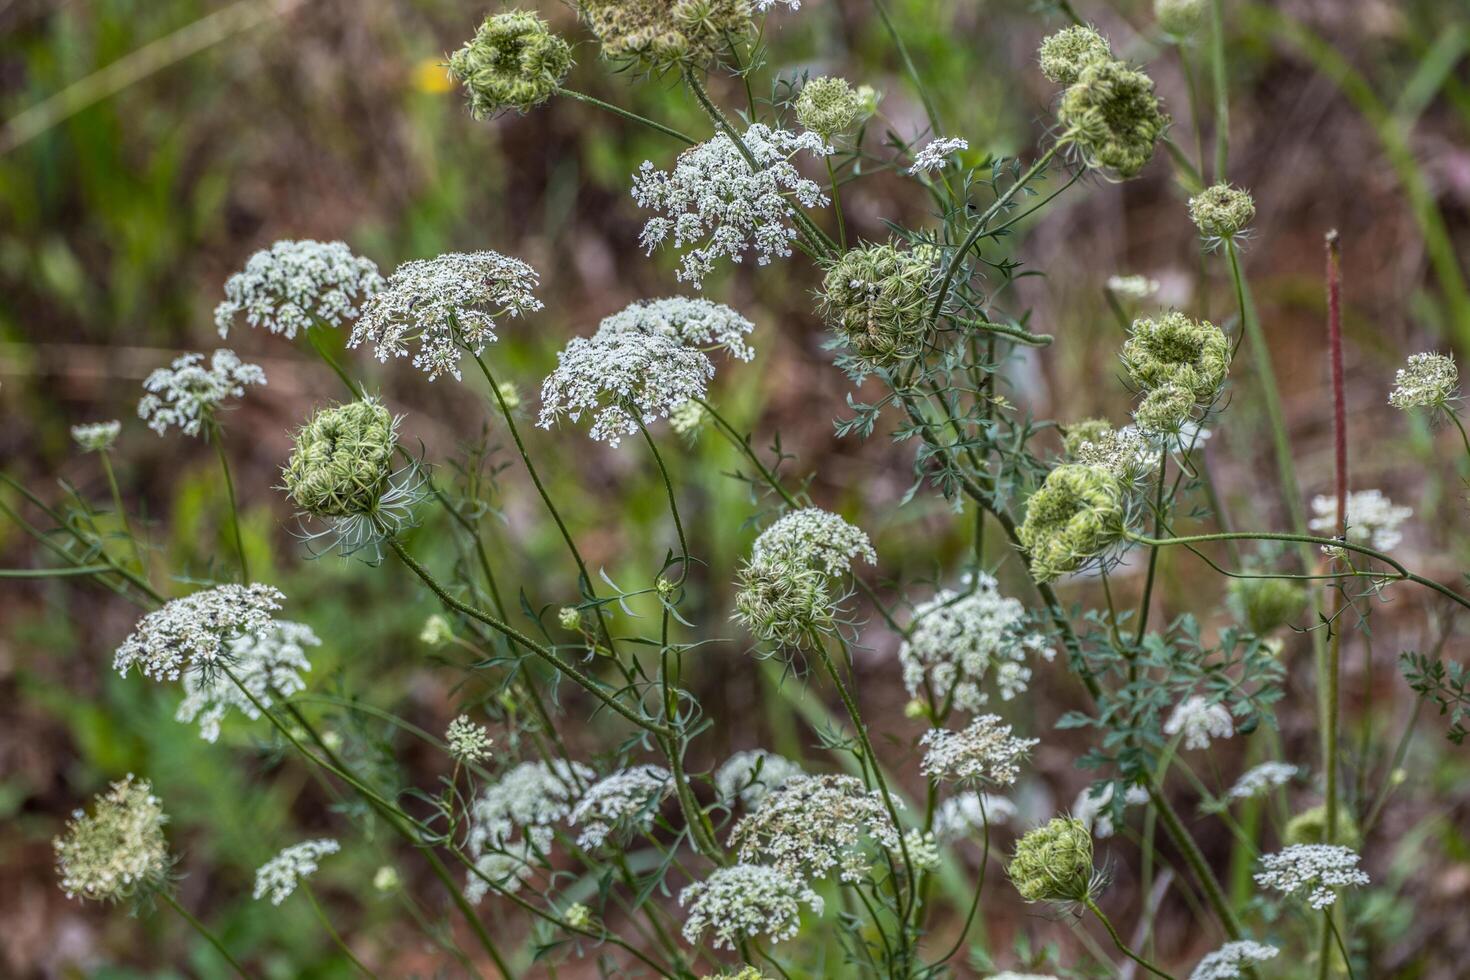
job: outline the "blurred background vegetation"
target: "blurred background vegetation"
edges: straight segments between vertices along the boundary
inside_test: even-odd
[[[72,452],[69,425],[117,416],[126,422],[117,456],[124,492],[172,568],[204,577],[228,551],[218,474],[205,444],[153,435],[132,418],[141,378],[180,351],[216,347],[210,315],[224,279],[255,250],[281,238],[344,239],[387,271],[406,258],[493,247],[541,269],[548,310],[506,331],[494,354],[528,404],[563,343],[633,299],[677,293],[669,255],[643,258],[628,176],[645,158],[667,166],[676,147],[581,104],[558,100],[528,116],[472,122],[439,65],[488,11],[456,0],[0,0],[0,467],[55,500],[60,478],[105,496],[95,459]],[[1470,11],[1445,0],[1226,2],[1232,180],[1254,191],[1259,215],[1246,260],[1281,379],[1304,494],[1323,492],[1330,480],[1320,241],[1329,227],[1344,235],[1353,487],[1378,487],[1416,510],[1402,556],[1420,572],[1454,582],[1468,565],[1463,462],[1437,434],[1385,406],[1394,367],[1418,349],[1470,351],[1465,256],[1470,244]],[[252,870],[287,842],[343,832],[339,805],[250,728],[230,725],[216,747],[172,719],[178,693],[114,675],[110,656],[137,612],[101,589],[56,581],[7,584],[0,596],[0,758],[1,974],[16,976],[216,976],[211,952],[164,914],[138,920],[65,901],[52,877],[49,840],[72,808],[126,771],[149,775],[172,815],[183,899],[268,977],[348,976],[348,967],[309,917],[249,901]],[[304,559],[275,484],[293,426],[339,388],[307,350],[240,329],[227,342],[271,379],[225,419],[257,578],[279,584],[326,642],[314,660],[313,690],[391,709],[432,731],[486,696],[486,683],[416,640],[435,604],[396,566]],[[1130,398],[1115,367],[1121,327],[1103,292],[1109,275],[1139,273],[1161,280],[1161,300],[1228,320],[1232,304],[1214,262],[1207,274],[1164,154],[1139,179],[1120,186],[1090,179],[1020,232],[1021,297],[1057,344],[1016,364],[1014,400],[1043,417],[1124,416]],[[811,311],[812,270],[793,262],[729,272],[706,289],[758,323],[756,368],[723,371],[716,396],[732,418],[796,456],[791,472],[816,474],[811,495],[872,532],[890,582],[937,581],[963,556],[967,524],[926,492],[903,504],[912,476],[907,449],[833,436],[846,388]],[[1365,850],[1386,896],[1365,937],[1395,977],[1462,977],[1470,946],[1462,912],[1470,895],[1470,768],[1426,710],[1403,767],[1410,774]],[[1047,123],[1053,91],[1032,64],[1038,38],[1064,22],[1056,10],[1019,0],[888,0],[950,134],[968,137],[972,156],[1029,154]],[[496,511],[482,523],[518,589],[551,606],[575,600],[574,577],[501,445],[476,385],[437,382],[354,355],[355,368],[398,409],[432,461],[469,463],[497,481]],[[571,432],[532,437],[593,567],[644,574],[669,534],[656,477],[636,445],[613,452]],[[405,902],[443,902],[381,839],[345,848],[319,878],[339,924],[386,977],[456,972],[405,923]],[[775,72],[837,72],[882,90],[886,118],[912,138],[924,117],[869,0],[805,0],[799,14],[772,17],[769,56]],[[694,683],[720,725],[696,742],[696,769],[754,743],[812,756],[811,704],[789,679],[780,698],[737,640],[702,652]],[[1372,642],[1350,635],[1344,654],[1349,730],[1391,744],[1414,710],[1396,654],[1432,645],[1442,609],[1397,589],[1373,618]],[[709,564],[697,608],[719,625],[730,600],[723,576],[748,546],[755,508],[726,446],[706,436],[673,460],[697,553]],[[1241,362],[1233,402],[1208,452],[1233,515],[1257,528],[1284,526],[1253,378]],[[1187,150],[1195,133],[1189,86],[1208,86],[1203,43],[1178,54],[1155,43],[1148,2],[1081,0],[1076,10],[1154,74]],[[1072,766],[1079,745],[1048,729],[1080,696],[1061,667],[1041,673],[1024,709],[1044,741],[1021,803],[1037,816],[1068,805],[1089,778]],[[706,126],[674,86],[608,73],[568,4],[534,5],[579,47],[570,86],[698,133]],[[429,785],[444,765],[373,718],[318,705],[330,725],[363,760],[396,759],[402,782]],[[1061,942],[1065,963],[1086,962],[1086,943],[994,887],[982,916],[992,952]],[[925,204],[910,186],[878,178],[844,192],[851,230],[882,238],[885,220],[921,224]],[[892,635],[872,627],[862,665],[865,713],[907,737]],[[1280,717],[1288,760],[1315,760],[1309,641],[1288,635],[1289,695]],[[1218,618],[1224,598],[1194,559],[1168,553],[1161,608]],[[1187,963],[1214,943],[1167,927],[1167,908],[1156,927],[1162,956]],[[601,725],[574,703],[567,737],[596,752]],[[32,545],[0,523],[4,567],[33,565]],[[1108,899],[1137,914],[1127,851]],[[373,872],[391,862],[410,883],[404,893],[376,893]],[[1381,778],[1383,749],[1355,756],[1356,778]],[[1244,764],[1230,743],[1216,755],[1227,782]],[[1206,850],[1222,861],[1230,846],[1218,824]],[[999,572],[1012,594],[1026,595],[1013,566]],[[511,915],[499,927],[512,936],[529,928]]]

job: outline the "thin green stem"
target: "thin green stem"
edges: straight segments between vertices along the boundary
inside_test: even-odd
[[[654,440],[646,427],[640,419],[637,424],[654,459],[663,482],[681,553],[679,585],[687,578],[690,554],[683,525],[681,520],[674,488],[667,468]]]
[[[906,72],[915,86],[925,110],[932,136],[937,138],[943,135],[938,111],[920,75],[907,47],[893,22],[883,0],[873,0],[874,6],[902,61]]]
[[[249,979],[250,975],[232,955],[218,938],[194,916],[183,907],[167,889],[159,889],[156,893],[182,917],[193,929],[211,944],[221,957],[225,959],[239,976]]]
[[[367,976],[376,978],[376,974],[361,962],[346,944],[331,922],[308,882],[302,881],[302,889],[306,895],[318,919],[333,941],[341,951],[358,970]]]
[[[636,122],[658,132],[680,141],[689,146],[697,145],[697,140],[671,127],[628,110],[580,92],[560,86],[556,93],[596,107],[631,121]]]
[[[1085,900],[1086,907],[1091,910],[1103,925],[1116,947],[1119,951],[1149,972],[1166,980],[1173,980],[1170,974],[1164,972],[1131,950],[1123,941],[1108,918],[1090,897]]]
[[[829,178],[832,200],[832,206],[835,214],[838,233],[838,242],[841,249],[845,252],[847,248],[847,238],[839,185],[831,161],[831,156],[827,155],[824,159]]]
[[[124,506],[121,494],[110,459],[110,454],[105,448],[98,453],[107,480],[114,508],[122,524],[129,541],[134,558],[138,565],[140,573],[146,580],[149,576],[149,571],[138,539],[132,527],[130,518]]]
[[[226,489],[234,538],[240,567],[242,584],[249,584],[251,580],[247,556],[245,550],[235,489],[230,467],[223,445],[222,430],[211,418],[208,424],[208,439],[214,446],[221,469]]]
[[[1215,145],[1214,174],[1216,182],[1226,181],[1229,137],[1229,100],[1224,35],[1224,0],[1211,0],[1211,55],[1215,102]]]

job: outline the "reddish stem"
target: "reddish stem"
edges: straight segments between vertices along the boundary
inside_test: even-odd
[[[1338,232],[1334,229],[1326,234],[1328,303],[1328,328],[1334,408],[1335,458],[1335,484],[1339,536],[1346,536],[1347,460],[1347,444],[1343,356],[1341,322],[1341,251]]]

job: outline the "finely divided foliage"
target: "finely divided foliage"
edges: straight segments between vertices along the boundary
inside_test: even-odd
[[[313,327],[352,325],[347,345],[465,383],[495,415],[450,420],[455,442],[484,437],[454,460],[409,457],[417,418],[397,414],[311,333],[311,346],[350,391],[305,415],[280,466],[281,502],[349,552],[391,556],[428,671],[464,671],[460,684],[414,688],[412,722],[350,690],[355,657],[311,603],[347,580],[330,576],[291,603],[304,622],[276,621],[287,596],[249,574],[269,542],[242,533],[221,408],[266,378],[228,350],[186,355],[147,377],[137,414],[158,434],[206,435],[219,456],[237,562],[177,567],[140,537],[111,469],[119,422],[76,425],[73,440],[106,480],[111,504],[96,508],[71,483],[55,529],[20,523],[68,566],[41,572],[94,579],[145,610],[113,657],[117,671],[179,684],[176,717],[214,743],[234,715],[222,753],[247,746],[299,787],[308,768],[338,801],[309,815],[341,833],[289,846],[257,871],[254,895],[279,906],[299,888],[343,955],[371,974],[330,921],[351,890],[322,903],[306,880],[336,851],[373,853],[374,881],[448,957],[427,971],[515,964],[671,979],[837,976],[931,980],[1010,956],[977,928],[999,903],[1046,902],[1095,918],[1112,946],[1031,944],[1049,922],[1027,915],[1024,965],[1082,977],[1193,964],[1193,980],[1240,976],[1275,958],[1331,971],[1377,954],[1353,938],[1367,906],[1353,894],[1384,861],[1377,823],[1402,760],[1365,735],[1352,788],[1340,781],[1340,648],[1383,599],[1423,587],[1459,611],[1470,599],[1392,558],[1414,513],[1375,490],[1347,491],[1342,539],[1336,492],[1310,500],[1283,474],[1289,532],[1247,531],[1256,501],[1221,500],[1203,444],[1229,422],[1237,349],[1249,343],[1259,385],[1272,374],[1237,253],[1257,215],[1251,193],[1227,182],[1224,137],[1212,172],[1181,137],[1159,153],[1169,121],[1147,70],[1119,59],[1102,33],[1076,23],[1043,40],[1037,66],[1059,88],[1034,163],[989,158],[981,136],[949,135],[887,5],[874,5],[924,112],[842,78],[780,71],[764,16],[797,0],[580,0],[580,39],[529,11],[493,12],[449,61],[477,119],[571,99],[652,131],[651,159],[630,176],[644,250],[678,252],[673,277],[702,289],[730,264],[794,259],[783,273],[810,291],[811,324],[771,317],[787,348],[821,327],[835,385],[850,381],[837,438],[891,434],[912,461],[911,480],[807,472],[776,434],[766,446],[726,415],[732,381],[754,392],[752,314],[710,299],[673,296],[631,302],[579,337],[548,315],[527,326],[551,344],[496,348],[508,325],[542,311],[537,269],[489,249],[404,261],[388,278],[342,242],[277,241],[228,280],[214,318],[221,336],[239,321],[289,340]],[[1092,269],[1121,326],[1117,343],[1074,330],[1040,334],[1015,285],[1032,258],[1016,247],[1021,220],[1095,173],[1114,180],[1169,166],[1190,195],[1160,227],[1224,258],[1233,289],[1201,289],[1184,309],[1157,309],[1158,280]],[[169,903],[245,976],[228,947],[175,897],[161,800],[131,775],[74,817],[53,846],[67,895]],[[576,422],[610,448],[631,437],[658,491],[643,497],[680,549],[625,532],[600,500],[574,508],[562,482],[580,454],[613,459],[577,434],[521,430],[538,379],[540,429]],[[1037,379],[1056,339],[1113,370],[1135,424],[1045,419]],[[597,53],[635,80],[685,92],[703,121],[694,135],[566,87],[573,56]],[[1459,429],[1458,369],[1449,354],[1413,355],[1383,397]],[[1455,739],[1470,703],[1460,666],[1409,653],[1410,685],[1448,713]],[[1114,867],[1137,859],[1153,889],[1137,923],[1118,929],[1101,906]],[[1309,688],[1320,701],[1321,758],[1298,767],[1299,731],[1277,732],[1276,704]],[[1153,38],[1182,45],[1198,24],[1201,3],[1160,2]],[[738,481],[739,519],[702,511],[722,473]],[[712,698],[705,664],[753,673]],[[1177,577],[1193,556],[1222,574],[1214,589]],[[899,224],[901,193],[930,205],[918,228]],[[895,499],[853,523],[826,507],[882,500]],[[1310,643],[1316,683],[1283,683]],[[1033,693],[1045,683],[1071,707],[1057,719]],[[1203,849],[1193,836],[1208,820],[1224,845]],[[636,461],[611,472],[609,484],[638,478]],[[1070,753],[1088,776],[1062,777]],[[365,865],[342,859],[339,885]],[[448,907],[469,927],[432,920]],[[1291,451],[1273,421],[1278,460]],[[1199,820],[1179,816],[1187,793]]]

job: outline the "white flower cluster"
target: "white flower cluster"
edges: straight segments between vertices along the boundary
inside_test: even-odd
[[[568,816],[583,785],[591,784],[597,775],[589,766],[557,760],[550,764],[540,761],[525,762],[509,770],[496,782],[485,787],[471,806],[467,848],[482,875],[511,891],[533,873],[532,862],[552,845],[552,826]],[[464,894],[473,902],[478,902],[489,886],[480,875],[470,875]]]
[[[734,949],[748,939],[763,936],[773,943],[792,939],[798,932],[801,905],[806,904],[816,915],[822,915],[824,900],[800,880],[772,867],[743,863],[714,870],[707,879],[684,888],[679,897],[679,905],[689,907],[682,933],[687,942],[697,946],[706,930],[713,929],[712,947]]]
[[[161,608],[146,615],[115,653],[114,666],[124,677],[134,665],[147,677],[156,680],[177,680],[185,669],[211,673],[213,668],[228,662],[232,652],[229,641],[241,636],[266,634],[273,628],[271,613],[280,608],[285,596],[276,588],[260,584],[248,585],[228,584],[204,590],[170,601]]]
[[[1389,551],[1402,541],[1400,525],[1414,515],[1411,508],[1395,504],[1378,489],[1357,491],[1347,494],[1347,538],[1349,542],[1371,547],[1380,551]],[[1339,523],[1335,496],[1319,495],[1312,500],[1311,506],[1315,516],[1309,523],[1309,529],[1325,535],[1336,536]]]
[[[1202,696],[1194,695],[1179,703],[1174,709],[1164,726],[1164,732],[1171,736],[1183,733],[1185,748],[1189,750],[1202,750],[1208,748],[1213,738],[1228,739],[1234,735],[1233,720],[1229,711],[1224,705],[1212,703]]]
[[[633,332],[622,332],[574,339],[558,355],[558,367],[544,380],[538,425],[549,429],[563,412],[576,422],[585,413],[591,417],[590,437],[617,447],[624,435],[636,435],[641,427],[671,415],[696,398],[704,398],[715,368],[705,354],[662,335]]]
[[[84,452],[99,452],[108,449],[113,445],[121,431],[121,423],[116,420],[71,426],[71,437]]]
[[[994,714],[977,717],[965,730],[933,729],[921,736],[920,744],[927,747],[921,763],[921,772],[935,781],[951,781],[1009,787],[1019,777],[1019,763],[1040,740],[1015,738],[1011,727]]]
[[[752,7],[758,12],[764,13],[776,6],[784,4],[792,11],[800,10],[801,0],[752,0]]]
[[[149,782],[128,774],[125,779],[112,783],[106,793],[97,796],[92,814],[80,809],[74,811],[63,835],[52,840],[61,888],[68,898],[79,896],[94,901],[115,901],[133,896],[136,892],[165,884],[170,863],[163,827],[168,820]]]
[[[782,756],[760,749],[735,752],[714,774],[714,783],[720,799],[731,802],[738,797],[743,806],[754,809],[771,792],[779,788],[792,777],[804,774],[800,765]]]
[[[197,437],[217,406],[227,398],[243,398],[245,385],[264,385],[267,377],[259,366],[243,362],[229,349],[221,349],[214,352],[207,367],[200,353],[188,353],[174,360],[169,368],[156,368],[144,381],[145,396],[138,403],[138,416],[160,435],[165,435],[171,425],[188,435]]]
[[[969,148],[968,140],[961,138],[937,138],[930,141],[915,154],[913,163],[908,172],[911,176],[940,170],[946,166],[951,155]]]
[[[1458,397],[1458,368],[1452,357],[1434,352],[1411,354],[1405,366],[1396,372],[1395,386],[1388,399],[1391,406],[1404,410],[1418,407],[1443,408]]]
[[[1369,885],[1370,877],[1358,868],[1360,856],[1348,847],[1322,844],[1298,844],[1286,847],[1278,853],[1263,855],[1261,859],[1262,871],[1253,876],[1257,884],[1278,890],[1288,897],[1304,894],[1311,908],[1318,910],[1331,906],[1337,899],[1337,888]]]
[[[358,315],[358,304],[373,295],[384,283],[375,263],[354,254],[344,242],[293,241],[283,240],[253,254],[243,269],[225,281],[225,298],[215,309],[214,318],[221,337],[225,337],[241,312],[251,327],[262,327],[293,340],[297,333],[319,323],[335,326]]]
[[[816,182],[802,177],[791,159],[802,149],[822,157],[832,151],[818,135],[809,132],[795,133],[754,123],[741,140],[755,160],[755,170],[729,135],[722,133],[682,153],[671,172],[659,171],[647,160],[633,177],[632,197],[643,208],[660,213],[646,222],[639,239],[649,253],[671,239],[675,249],[689,247],[682,257],[678,277],[700,288],[721,256],[739,263],[747,251],[754,250],[759,265],[791,254],[790,242],[798,236],[790,222],[798,208],[824,207],[829,201]]]
[[[1242,972],[1253,964],[1275,958],[1281,952],[1276,947],[1248,940],[1227,942],[1219,949],[1205,956],[1190,974],[1189,980],[1230,980],[1243,976]]]
[[[272,905],[279,905],[293,893],[298,883],[316,872],[321,858],[340,851],[340,844],[334,839],[319,839],[305,841],[288,847],[257,870],[253,894],[255,901],[268,894]]]
[[[839,576],[848,570],[852,562],[862,557],[869,564],[876,564],[876,555],[866,534],[837,515],[815,507],[809,507],[787,513],[758,536],[752,548],[751,562],[773,561],[811,567],[831,576]]]
[[[1098,839],[1114,836],[1115,828],[1111,808],[1111,802],[1114,796],[1114,785],[1109,782],[1100,794],[1093,794],[1091,785],[1080,791],[1073,804],[1071,816],[1079,821]],[[1127,788],[1124,795],[1124,806],[1136,806],[1149,802],[1149,796],[1144,788],[1134,785]]]
[[[600,847],[614,830],[632,828],[649,829],[658,813],[659,804],[673,789],[672,777],[669,771],[654,765],[640,765],[604,777],[589,788],[572,810],[568,819],[571,825],[584,827],[577,841],[579,847],[590,849]]]
[[[706,350],[722,348],[731,356],[747,362],[753,359],[755,352],[744,339],[755,330],[752,322],[728,306],[700,298],[670,297],[661,299],[635,302],[602,320],[595,336],[632,332],[664,336],[690,347]]]
[[[922,691],[939,706],[949,698],[959,710],[974,712],[985,706],[989,697],[983,686],[990,674],[1003,701],[1025,691],[1033,672],[1026,662],[1035,653],[1050,661],[1056,653],[1041,634],[1024,630],[1026,615],[1021,601],[1000,594],[994,577],[980,572],[968,592],[941,590],[931,599],[916,606],[911,633],[898,649],[904,683],[911,696],[918,697]]]
[[[1162,452],[1156,440],[1151,440],[1135,425],[1130,424],[1118,429],[1112,429],[1100,434],[1096,440],[1080,442],[1072,454],[1077,462],[1100,467],[1112,473],[1127,486],[1158,472]],[[1193,423],[1186,423],[1190,428],[1188,435],[1182,430],[1178,438],[1183,448],[1191,446],[1195,432],[1202,433],[1204,438],[1208,438],[1208,432],[1200,429]]]
[[[1018,808],[1011,800],[1003,796],[968,791],[943,800],[936,809],[933,824],[934,834],[939,841],[950,842],[981,835],[987,823],[991,827],[1007,824],[1018,816]]]
[[[458,762],[468,764],[482,761],[489,757],[492,740],[486,728],[482,725],[472,722],[467,715],[462,714],[452,721],[446,731],[445,739],[450,756]]]
[[[459,362],[465,349],[477,355],[497,339],[495,324],[499,317],[518,317],[540,310],[543,305],[533,294],[540,281],[536,270],[523,261],[491,251],[448,253],[429,260],[416,260],[401,264],[366,305],[347,345],[353,348],[370,341],[379,360],[410,355],[409,344],[418,342],[412,363],[433,380],[445,372],[460,380]]]
[[[1255,766],[1240,777],[1228,792],[1229,797],[1235,799],[1247,799],[1259,796],[1271,789],[1284,785],[1296,777],[1299,770],[1295,765],[1277,762],[1268,762]]]
[[[1108,278],[1106,285],[1108,290],[1120,296],[1135,299],[1145,299],[1157,293],[1161,287],[1160,281],[1141,275],[1113,275]]]
[[[766,863],[799,880],[820,878],[836,867],[843,882],[855,883],[868,874],[870,866],[863,849],[865,839],[890,850],[899,847],[899,832],[887,810],[879,791],[867,791],[861,780],[847,775],[793,776],[765,798],[757,809],[737,824],[729,840],[743,864]]]
[[[198,720],[201,738],[212,743],[218,739],[222,719],[232,707],[253,721],[261,715],[250,695],[267,709],[272,705],[274,696],[290,697],[306,688],[301,674],[312,670],[305,648],[319,646],[322,642],[307,625],[276,620],[263,632],[242,634],[226,641],[228,662],[231,670],[245,690],[218,672],[188,671],[183,678],[185,697],[174,715],[177,721],[188,723]]]

